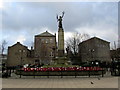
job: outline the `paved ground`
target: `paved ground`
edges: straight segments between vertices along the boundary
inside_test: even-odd
[[[104,77],[99,80],[98,79],[97,77],[76,77],[78,78],[70,77],[62,77],[64,78],[56,77],[49,77],[51,78],[43,77],[38,77],[34,79],[33,78],[29,78],[25,79],[24,78],[20,79],[2,79],[2,87],[5,88],[118,88],[118,77]],[[92,81],[95,84],[91,84]]]
[[[52,76],[48,78],[46,77],[42,77],[38,76],[34,78],[33,76],[27,77],[25,77],[25,76],[20,79],[19,76],[18,76],[14,74],[12,74],[12,77],[8,78],[6,78],[2,79],[2,88],[118,88],[118,77],[115,77],[111,76],[109,72],[107,73],[106,73],[104,77],[96,76],[97,77],[80,76],[78,77],[77,75],[77,78],[73,77],[65,77],[65,75],[62,79],[60,76],[56,76],[52,77]],[[98,77],[100,77],[100,80],[98,80]],[[93,82],[93,84],[90,83]]]

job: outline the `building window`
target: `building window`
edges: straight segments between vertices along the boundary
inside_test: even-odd
[[[51,52],[50,54],[51,58],[53,56],[53,52]]]
[[[44,39],[41,39],[41,42],[44,43]]]
[[[50,43],[53,43],[53,39],[50,39]]]
[[[35,62],[39,62],[39,60],[35,60]]]
[[[49,43],[49,40],[47,38],[45,42],[48,43]]]

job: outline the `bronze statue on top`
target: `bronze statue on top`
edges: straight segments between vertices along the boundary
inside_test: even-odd
[[[63,10],[62,15],[63,16],[59,16],[59,19],[57,14],[57,23],[59,21],[58,27],[61,28],[62,28],[62,19],[64,15],[65,12]]]

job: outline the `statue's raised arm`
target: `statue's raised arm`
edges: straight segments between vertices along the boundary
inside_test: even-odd
[[[63,10],[62,14],[63,15],[58,17],[58,15],[56,16],[57,20],[58,23],[59,21],[58,27],[61,28],[62,28],[62,19],[64,15],[65,12]]]
[[[57,21],[59,20],[58,15],[56,15]]]
[[[64,10],[62,13],[62,19],[65,13]]]

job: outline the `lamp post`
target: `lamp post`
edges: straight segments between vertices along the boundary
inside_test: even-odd
[[[19,50],[20,54],[20,77],[21,79],[21,74],[22,62],[23,57],[22,57],[24,52],[26,51],[21,49]]]

